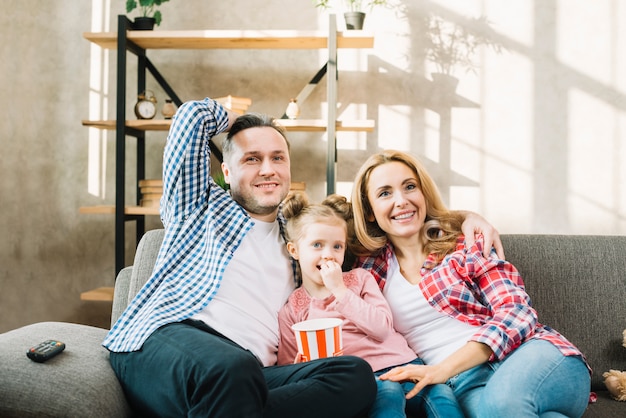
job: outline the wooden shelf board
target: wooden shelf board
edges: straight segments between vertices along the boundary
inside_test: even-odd
[[[125,126],[132,128],[145,131],[169,131],[171,124],[171,120],[160,120],[129,120],[125,121]],[[82,120],[82,126],[92,127],[102,129],[112,130],[116,129],[116,120]]]
[[[277,121],[288,131],[296,131],[323,132],[327,130],[327,124],[326,120],[320,119],[298,119],[294,120],[288,119],[278,119]],[[370,132],[374,130],[375,124],[373,120],[357,120],[343,121],[340,120],[336,121],[336,131]]]
[[[298,119],[294,120],[288,119],[278,119],[278,122],[288,131],[318,132],[322,132],[326,131],[327,123],[324,119]],[[127,120],[125,126],[140,130],[149,131],[168,131],[171,125],[171,120]],[[375,124],[373,120],[353,120],[349,121],[336,121],[336,127],[337,131],[371,132],[374,128]],[[112,130],[116,128],[116,124],[115,120],[83,120],[81,125],[95,128]]]
[[[84,206],[79,208],[79,214],[115,214],[115,205],[97,205],[95,206]],[[159,207],[155,206],[127,206],[125,209],[125,214],[132,215],[160,215]],[[306,182],[292,182],[290,190],[306,190]]]
[[[112,302],[114,294],[114,287],[102,287],[81,293],[80,299],[84,301],[101,301]]]
[[[85,206],[79,208],[79,214],[115,214],[115,205],[98,205],[96,206]],[[159,215],[159,207],[126,206],[125,209],[125,214],[130,215]]]
[[[169,31],[155,30],[151,31],[128,31],[127,38],[144,49],[324,49],[328,47],[328,38],[327,33],[318,31],[270,30],[203,30]],[[362,31],[353,30],[337,33],[337,48],[372,48],[374,44],[374,39],[372,35]],[[117,32],[84,32],[83,37],[105,49],[115,49],[117,45]]]

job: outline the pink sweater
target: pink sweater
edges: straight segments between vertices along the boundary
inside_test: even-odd
[[[310,319],[331,317],[344,319],[342,331],[343,345],[343,354],[361,357],[369,363],[374,371],[397,365],[401,365],[414,360],[417,356],[409,347],[404,337],[393,328],[391,311],[373,276],[364,269],[359,268],[343,274],[344,282],[350,291],[339,301],[332,295],[324,299],[313,299],[303,287],[296,289],[290,296],[286,304],[279,313],[280,338],[278,348],[278,364],[292,364],[298,352],[294,332],[290,327],[295,323]]]

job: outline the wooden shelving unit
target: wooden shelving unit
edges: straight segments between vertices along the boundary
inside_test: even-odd
[[[114,291],[114,287],[101,287],[96,289],[95,289],[84,292],[81,293],[81,300],[88,301],[95,301],[108,302],[113,301]]]
[[[280,119],[279,123],[284,126],[287,131],[320,132],[326,131],[328,127],[328,121],[321,119],[298,119],[294,120],[288,119]],[[124,123],[126,127],[144,131],[168,131],[171,125],[171,120],[128,120]],[[369,132],[374,131],[375,123],[371,120],[359,120],[343,121],[337,120],[335,126],[336,131]],[[108,130],[112,130],[116,129],[116,120],[82,120],[83,126]]]
[[[326,49],[328,45],[328,33],[317,31],[277,30],[200,30],[178,31],[138,31],[128,30],[125,38],[142,49]],[[337,48],[372,48],[374,44],[374,38],[363,31],[346,31],[336,33]],[[87,31],[83,36],[88,40],[106,49],[117,49],[117,33],[113,32],[96,33]]]
[[[79,208],[79,213],[84,214],[115,214],[116,209],[115,205],[99,205],[95,206],[85,206]],[[159,208],[155,207],[133,206],[125,206],[125,215],[159,215]]]
[[[83,126],[99,129],[116,131],[116,191],[115,204],[78,208],[81,214],[115,214],[115,276],[125,265],[125,222],[135,220],[137,228],[136,241],[138,242],[145,231],[145,216],[159,214],[158,208],[140,206],[138,200],[129,205],[125,200],[126,156],[126,136],[135,137],[137,141],[136,177],[139,181],[145,178],[145,147],[146,133],[150,131],[168,131],[172,122],[168,120],[126,120],[126,86],[127,52],[137,55],[137,94],[145,90],[147,72],[151,73],[169,97],[180,107],[182,101],[146,56],[147,49],[323,49],[328,51],[328,61],[324,68],[328,74],[337,74],[337,48],[373,48],[374,37],[362,31],[337,32],[335,15],[329,15],[329,32],[280,30],[236,30],[138,31],[131,30],[131,23],[125,15],[119,15],[117,32],[87,32],[83,34],[85,39],[105,49],[116,49],[117,56],[116,118],[112,120],[82,120]],[[343,131],[368,132],[374,130],[374,121],[368,120],[342,121],[336,119],[337,91],[337,77],[331,75],[327,80],[328,115],[326,119],[304,120],[279,119],[287,131],[327,132],[328,140],[327,171],[328,194],[335,191],[336,132]],[[97,290],[83,293],[83,300],[107,300],[108,295],[112,298],[112,292]],[[212,144],[214,154],[221,160],[221,152]]]

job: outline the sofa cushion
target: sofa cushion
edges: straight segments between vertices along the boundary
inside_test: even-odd
[[[622,345],[622,332],[626,325],[626,279],[626,236],[503,235],[502,239],[507,257],[520,271],[541,323],[555,328],[579,348],[586,356],[593,370],[592,389],[598,391],[605,389],[602,373],[611,369],[626,370],[626,349]]]
[[[0,385],[0,417],[125,417],[132,415],[119,383],[109,363],[109,353],[100,345],[108,330],[90,326],[56,322],[43,322],[22,327],[0,335],[0,374],[2,378]],[[31,346],[48,339],[56,339],[66,343],[66,349],[60,354],[44,363],[37,363],[27,358],[26,352]]]

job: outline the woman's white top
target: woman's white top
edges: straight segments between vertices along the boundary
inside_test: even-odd
[[[435,308],[430,305],[421,292],[419,285],[414,285],[408,282],[400,272],[398,261],[394,255],[390,262],[387,279],[383,292],[392,310],[394,327],[405,337],[409,345],[426,364],[438,364],[465,344],[476,331],[476,327],[472,326],[441,313]]]

